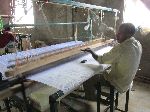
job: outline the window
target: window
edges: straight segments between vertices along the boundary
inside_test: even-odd
[[[142,0],[125,0],[125,5],[124,18],[124,22],[129,22],[133,23],[136,27],[140,26],[143,27],[150,28],[150,21],[149,23],[150,19],[150,10],[143,4],[144,3],[140,1]]]
[[[16,0],[15,3],[15,13],[14,17],[15,15],[14,23],[17,24],[34,24],[33,8],[33,5],[32,0]]]

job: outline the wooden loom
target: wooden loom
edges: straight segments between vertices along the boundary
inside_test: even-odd
[[[77,54],[80,54],[82,48],[83,49],[84,49],[88,47],[94,49],[92,48],[96,48],[107,44],[111,42],[111,40],[109,40],[105,41],[101,39],[96,39],[98,40],[93,40],[85,43],[85,44],[81,46],[77,46],[72,48],[65,48],[61,50],[60,49],[57,53],[57,51],[53,53],[48,54],[50,55],[45,55],[44,57],[40,57],[39,59],[29,61],[26,63],[19,65],[18,65],[13,68],[11,68],[5,72],[5,76],[8,77],[14,77],[20,75],[18,76],[22,76],[22,74],[33,70],[54,62],[67,58]]]

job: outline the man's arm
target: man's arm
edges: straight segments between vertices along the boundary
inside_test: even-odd
[[[121,46],[120,45],[116,45],[118,46],[113,47],[110,51],[105,53],[101,56],[98,56],[98,57],[97,61],[101,63],[108,64],[113,64],[111,63],[115,62],[120,59],[121,56],[123,51]]]
[[[81,50],[82,51],[91,53],[93,58],[96,60],[98,59],[98,55],[93,51],[89,48],[85,48],[87,49]]]

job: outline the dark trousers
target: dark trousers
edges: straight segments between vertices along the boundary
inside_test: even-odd
[[[102,85],[107,85],[109,82],[105,80],[103,74],[97,74],[95,75],[91,78],[85,82],[83,84],[85,93],[85,97],[87,100],[96,101],[97,96],[96,95],[97,91],[96,93],[96,84],[99,82],[101,82]]]

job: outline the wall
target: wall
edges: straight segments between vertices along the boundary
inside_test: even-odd
[[[45,4],[43,6],[43,12],[45,15],[45,17],[42,13],[41,6],[41,4],[36,4],[34,1],[34,8],[35,24],[43,24],[59,22],[83,22],[87,21],[88,14],[88,10],[86,9],[79,8],[76,10],[71,7],[63,5]],[[74,40],[74,35],[76,30],[76,26],[74,25],[44,25],[46,26],[42,25],[41,26],[37,26],[32,29],[33,30],[28,32],[25,27],[25,29],[18,31],[21,33],[32,33],[32,42],[34,42],[36,40],[40,40],[44,41],[48,44],[50,45],[51,44],[68,41]],[[90,4],[113,8],[119,9],[122,13],[123,9],[123,0],[75,0],[77,1]],[[84,28],[87,25],[78,25],[77,28],[78,28],[78,32],[77,37],[78,35],[79,40],[87,40],[90,35],[89,30],[85,31]],[[10,14],[10,9],[8,1],[10,0],[4,0],[3,3],[4,4],[0,4],[0,14]],[[107,13],[105,14],[105,18],[103,21],[109,26],[114,26],[114,14]],[[100,37],[99,31],[99,27],[97,23],[99,21],[95,20],[97,21],[93,22],[93,34],[99,37]],[[120,24],[122,21],[122,14],[121,12],[119,21],[117,21],[117,24]],[[2,2],[2,0],[0,0],[0,2]]]
[[[72,20],[72,14],[71,7],[67,7],[63,5],[49,4],[44,4],[42,8],[42,9],[38,7],[41,5],[34,3],[34,10],[35,20],[35,24],[43,24],[43,25],[35,27],[34,34],[34,36],[33,34],[35,40],[37,39],[45,41],[47,44],[56,43],[58,42],[56,41],[69,41],[69,40],[72,35],[72,25],[47,25],[50,23],[64,23],[71,22]]]
[[[119,19],[117,22],[117,26],[118,26],[122,23],[123,19],[123,15],[124,5],[124,0],[74,0],[77,1],[81,2],[85,3],[83,2],[87,3],[100,6],[107,7],[115,9],[117,9],[121,12],[120,13],[119,15],[118,13]],[[105,21],[107,21],[107,24],[111,25],[109,26],[113,25],[113,21],[115,21],[111,19],[114,19],[111,14],[106,15],[108,14],[105,15],[107,16]]]
[[[11,9],[9,3],[10,5],[10,0],[0,0],[0,15],[10,15],[11,13]],[[6,25],[9,21],[9,18],[3,18],[4,25],[5,23]]]
[[[150,65],[150,49],[149,51],[150,45],[150,28],[149,31],[146,33],[141,33],[143,32],[142,30],[137,32],[135,36],[140,42],[142,45],[143,50],[142,53],[141,61],[138,72],[137,73],[136,77],[137,79],[145,82],[149,82],[150,84],[150,71],[149,73]]]
[[[83,22],[87,21],[88,13],[89,12],[85,9],[80,8],[74,9],[71,7],[61,5],[57,5],[47,4],[48,5],[43,5],[43,11],[45,14],[48,21],[53,23],[56,22]],[[74,35],[76,27],[75,25],[70,25],[48,26],[48,25],[44,27],[35,27],[34,33],[33,36],[35,40],[38,39],[46,41],[48,43],[55,43],[60,42],[69,41],[74,39]],[[121,0],[113,1],[115,0],[75,0],[81,2],[95,5],[104,6],[121,10],[122,13],[123,11],[123,1]],[[86,39],[90,36],[89,31],[85,31],[84,28],[87,25],[79,25],[77,26],[78,30],[78,40],[88,40]],[[45,21],[41,11],[39,11],[39,6],[36,4],[34,4],[34,10],[35,20],[35,24],[41,23]],[[114,26],[114,14],[107,14],[109,13],[105,14],[106,18],[103,20],[109,25],[107,26]],[[99,26],[97,25],[97,21],[95,22],[93,22],[93,34],[96,35],[100,37],[100,35],[98,35],[99,31]],[[117,21],[117,25],[121,23],[122,21],[122,14],[119,14],[120,19],[121,20]],[[70,38],[71,37],[73,38]]]

